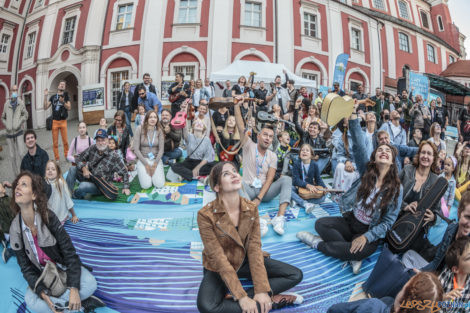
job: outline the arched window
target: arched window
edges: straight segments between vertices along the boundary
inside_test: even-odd
[[[402,0],[401,0],[398,2],[399,6],[399,11],[400,17],[401,17],[408,20],[410,19],[408,11],[408,5],[406,1]]]

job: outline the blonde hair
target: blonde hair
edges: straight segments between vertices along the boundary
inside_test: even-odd
[[[46,169],[49,163],[51,163],[53,164],[56,170],[57,174],[57,176],[54,183],[59,193],[62,198],[62,188],[70,197],[70,193],[69,191],[66,183],[64,178],[63,178],[61,169],[59,165],[56,161],[52,160],[48,160],[46,164]]]
[[[228,119],[232,118],[234,119],[236,118],[232,115],[229,115],[225,123],[225,125],[222,134],[225,139],[230,139],[230,135],[228,131]],[[238,129],[235,124],[234,128],[233,135],[232,139],[235,140],[240,140],[240,135]]]

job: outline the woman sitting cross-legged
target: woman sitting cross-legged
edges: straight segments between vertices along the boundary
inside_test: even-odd
[[[302,144],[299,155],[299,159],[294,162],[292,172],[292,191],[291,196],[292,200],[305,209],[307,214],[311,214],[314,208],[314,204],[318,204],[324,202],[325,196],[323,195],[317,199],[304,200],[299,195],[298,188],[304,188],[313,193],[323,194],[324,193],[318,190],[316,186],[327,188],[320,176],[320,172],[316,163],[314,160],[314,152],[312,148],[309,144]]]
[[[204,245],[203,256],[204,275],[198,292],[197,305],[200,312],[205,313],[213,312],[228,313],[235,312],[243,313],[266,312],[289,305],[302,303],[303,297],[294,293],[281,293],[297,285],[302,279],[303,275],[301,270],[293,266],[264,256],[261,247],[259,215],[257,206],[252,202],[239,196],[239,192],[242,186],[240,175],[235,165],[230,162],[221,162],[213,167],[209,178],[211,187],[216,193],[216,199],[201,209],[198,213],[197,219],[201,238]],[[239,278],[251,278],[254,287],[245,291]],[[232,296],[226,296],[228,291]]]
[[[165,179],[162,158],[164,151],[164,138],[163,131],[159,122],[158,116],[156,111],[150,110],[146,114],[143,124],[136,128],[133,145],[135,154],[138,159],[137,166],[137,171],[141,187],[145,189],[150,188],[152,185],[158,188],[162,188],[165,183]]]
[[[338,200],[340,208],[343,213],[343,217],[324,217],[317,220],[314,226],[319,236],[305,231],[297,233],[297,238],[313,248],[317,249],[327,255],[346,261],[350,261],[356,275],[359,271],[363,259],[371,255],[376,249],[380,241],[384,237],[395,221],[400,210],[402,199],[402,188],[398,175],[397,166],[395,162],[397,153],[396,149],[388,144],[379,144],[369,157],[365,152],[364,133],[361,129],[356,115],[354,113],[349,120],[349,127],[353,143],[354,154],[356,158],[356,163],[360,176],[352,185],[350,189]]]
[[[67,308],[71,310],[80,310],[82,306],[87,313],[97,307],[104,306],[104,303],[93,295],[98,286],[92,274],[83,266],[70,238],[56,215],[48,209],[46,196],[43,191],[43,182],[41,178],[29,172],[21,172],[13,184],[12,210],[16,215],[10,226],[10,241],[23,275],[29,285],[24,298],[29,309],[37,313],[62,311]],[[48,279],[39,280],[45,268],[46,264],[66,272],[66,279],[62,294],[53,294],[53,292],[59,292],[59,288],[49,289],[44,282]]]
[[[195,119],[193,123],[193,133],[188,133],[187,127],[189,123],[188,122],[183,130],[183,137],[187,144],[187,158],[181,163],[177,163],[170,165],[173,172],[185,179],[189,181],[200,176],[204,176],[209,175],[211,169],[215,164],[212,160],[214,152],[209,137],[205,135],[206,131],[206,127],[203,121],[199,119]]]

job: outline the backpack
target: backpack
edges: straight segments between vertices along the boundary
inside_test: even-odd
[[[77,140],[79,136],[78,136],[73,140],[75,140],[74,145],[74,152],[77,153]],[[91,145],[91,140],[89,136],[88,137],[89,148]]]
[[[420,233],[424,223],[424,216],[427,208],[431,208],[439,201],[446,191],[448,186],[448,181],[443,177],[439,177],[430,189],[426,193],[422,199],[418,203],[415,215],[407,211],[400,217],[396,221],[388,232],[387,231],[386,239],[389,244],[390,250],[395,253],[402,253],[408,250]]]

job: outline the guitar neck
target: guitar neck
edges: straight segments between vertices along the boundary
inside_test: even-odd
[[[318,190],[324,192],[340,193],[344,193],[346,191],[339,189],[331,189],[319,187],[317,187]]]

